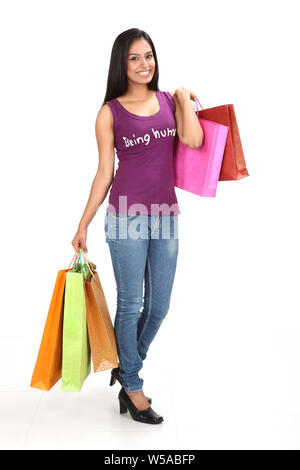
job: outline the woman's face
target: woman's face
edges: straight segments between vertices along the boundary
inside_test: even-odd
[[[155,62],[151,47],[148,42],[144,39],[137,39],[132,42],[128,52],[127,71],[128,80],[141,84],[145,84],[149,83],[152,79],[155,69]],[[149,73],[143,74],[138,72],[147,72]]]

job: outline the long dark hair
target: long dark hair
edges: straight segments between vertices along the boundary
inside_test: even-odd
[[[128,90],[127,68],[128,52],[132,41],[138,38],[144,38],[150,45],[152,49],[155,62],[155,71],[152,80],[147,85],[149,90],[158,90],[158,86],[159,70],[156,52],[154,45],[149,35],[144,31],[137,28],[131,28],[118,35],[113,44],[107,81],[107,87],[104,101],[103,101],[102,105],[107,101],[109,101],[124,94]]]

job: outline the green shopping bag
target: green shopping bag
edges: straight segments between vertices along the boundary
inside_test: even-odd
[[[74,265],[73,270],[67,272],[66,276],[64,306],[63,331],[62,364],[62,381],[61,390],[66,391],[75,391],[79,392],[84,382],[91,370],[91,353],[88,334],[86,315],[86,309],[84,283],[84,277],[86,274],[86,265],[82,261],[80,250],[77,261]]]

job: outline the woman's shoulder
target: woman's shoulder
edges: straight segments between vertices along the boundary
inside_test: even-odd
[[[174,98],[173,99],[174,92],[165,91],[163,92],[172,109],[173,112],[175,112],[176,108],[176,104]]]
[[[98,115],[105,117],[108,117],[112,115],[112,105],[111,101],[105,101],[101,106]]]
[[[170,91],[164,91],[163,93],[169,101],[173,102],[175,101],[174,98],[174,92]]]
[[[96,127],[102,127],[112,129],[114,126],[114,112],[111,103],[111,101],[107,101],[102,104],[102,105],[99,110],[96,119]]]
[[[169,91],[163,91],[159,90],[161,94],[162,92],[164,95],[168,95],[172,97],[173,97],[174,93],[175,92]]]

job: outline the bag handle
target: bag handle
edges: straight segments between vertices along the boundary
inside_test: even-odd
[[[80,253],[78,249],[76,260],[75,258],[75,264],[74,262],[73,269],[71,270],[76,271],[78,263],[79,263],[80,259]]]
[[[77,266],[77,265],[80,261],[82,268],[82,274],[84,275],[83,266],[85,265],[88,269],[92,276],[95,278],[95,276],[87,258],[85,254],[81,248],[78,251],[79,255],[76,261],[76,268]],[[86,279],[89,277],[89,273],[86,277],[83,278]]]
[[[80,251],[86,264],[88,267],[93,277],[95,278],[95,276],[89,263],[89,261],[86,256],[83,250],[81,248]]]
[[[76,263],[76,265],[77,265],[82,256],[83,259],[85,263],[88,267],[90,272],[95,279],[95,276],[87,258],[85,254],[82,249],[78,247],[75,252],[69,265],[68,270],[73,269],[74,269]],[[82,262],[81,264],[83,264]]]
[[[75,251],[75,252],[72,258],[68,268],[67,268],[68,270],[73,269],[76,258],[78,256],[79,248]],[[72,268],[71,266],[72,264]]]
[[[73,256],[73,258],[75,257],[71,270],[76,270],[78,264],[81,260],[81,264],[82,264],[81,257],[80,248],[78,248]]]
[[[200,108],[198,106],[198,102],[199,104],[203,111],[203,109],[204,109],[196,96],[195,95],[194,110],[197,114],[199,110],[200,112]],[[197,110],[195,109],[195,105],[197,105],[196,108],[197,106]]]

